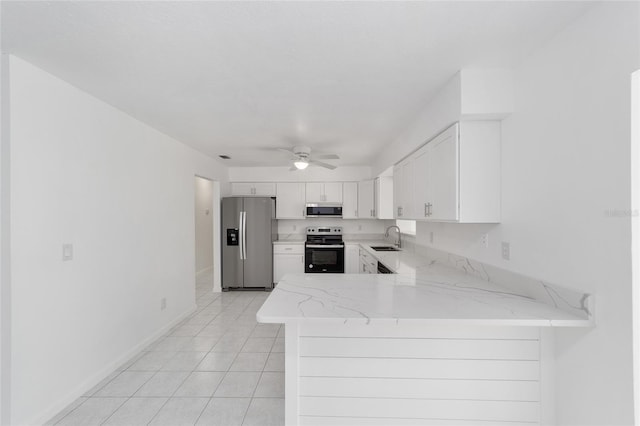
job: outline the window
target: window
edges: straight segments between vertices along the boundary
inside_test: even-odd
[[[400,229],[402,234],[416,235],[416,221],[414,220],[396,220],[396,224]]]

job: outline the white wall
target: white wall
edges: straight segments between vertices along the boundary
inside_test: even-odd
[[[212,208],[213,202],[213,181],[199,177],[195,177],[195,268],[196,274],[206,271],[213,266],[213,212]]]
[[[10,382],[11,354],[10,350],[11,322],[10,249],[10,217],[8,213],[9,207],[10,157],[9,134],[9,102],[8,95],[9,89],[8,56],[1,54],[0,59],[0,424],[9,424],[10,418]]]
[[[373,173],[377,175],[415,150],[434,136],[459,119],[461,111],[461,74],[457,72],[434,97],[416,119],[414,123],[405,130],[394,142],[387,145],[376,158],[373,168]]]
[[[632,221],[632,290],[633,332],[634,376],[634,408],[636,415],[640,412],[640,221],[636,217]],[[631,211],[634,216],[638,215],[640,211],[640,69],[632,75],[631,139],[631,170],[632,176]]]
[[[289,167],[229,167],[229,181],[234,182],[278,182],[291,181],[295,182],[330,181],[359,181],[372,178],[371,167],[365,166],[341,166],[333,170],[311,166],[302,171],[289,171]]]
[[[195,245],[194,234],[194,175],[226,181],[226,169],[214,161],[85,93],[15,57],[10,57],[11,163],[12,371],[12,424],[30,424],[45,420],[109,372],[145,342],[194,308]],[[74,260],[62,262],[62,243],[74,244]],[[167,297],[167,310],[160,311],[161,297]]]
[[[516,111],[503,122],[502,161],[502,223],[498,225],[466,225],[417,223],[417,244],[429,245],[429,232],[434,232],[435,247],[559,284],[594,293],[596,297],[596,329],[560,329],[556,333],[557,424],[593,425],[633,424],[631,305],[630,219],[627,213],[630,207],[630,74],[640,67],[640,19],[639,3],[600,3],[552,39],[517,68],[515,73]],[[500,241],[511,242],[511,261],[501,260]],[[435,125],[422,122],[407,134],[420,135],[419,129],[429,129]],[[489,232],[490,248],[484,249],[480,243],[480,235]],[[607,215],[612,209],[621,212],[621,216]],[[408,144],[407,139],[399,141],[401,148]],[[412,140],[417,147],[420,138],[414,136]],[[383,166],[384,152],[378,162]]]

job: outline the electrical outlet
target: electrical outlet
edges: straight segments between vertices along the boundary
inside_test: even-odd
[[[297,226],[295,225],[293,225],[292,230],[295,231],[297,230]]]
[[[501,246],[502,248],[502,258],[505,260],[510,260],[510,244],[509,242],[505,242],[503,241]]]
[[[490,247],[489,246],[489,237],[488,233],[486,233],[482,235],[481,240],[482,245],[486,248]]]
[[[358,225],[358,231],[361,231],[362,229],[362,225]]]
[[[429,241],[432,245],[434,241],[434,233],[431,231],[429,234]]]
[[[63,244],[62,249],[62,260],[64,261],[68,261],[73,260],[73,245],[71,244]]]
[[[166,298],[162,298],[160,302],[160,310],[165,310],[167,305],[166,300]]]

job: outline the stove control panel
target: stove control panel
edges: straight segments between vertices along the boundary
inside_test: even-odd
[[[342,227],[307,227],[306,230],[306,234],[309,235],[342,235]]]

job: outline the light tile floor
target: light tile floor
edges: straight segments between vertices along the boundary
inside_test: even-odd
[[[284,425],[284,328],[278,325],[257,324],[255,314],[270,293],[261,291],[211,293],[209,283],[197,285],[197,311],[124,365],[48,422],[47,425],[165,425],[169,426],[186,425],[264,425]]]

